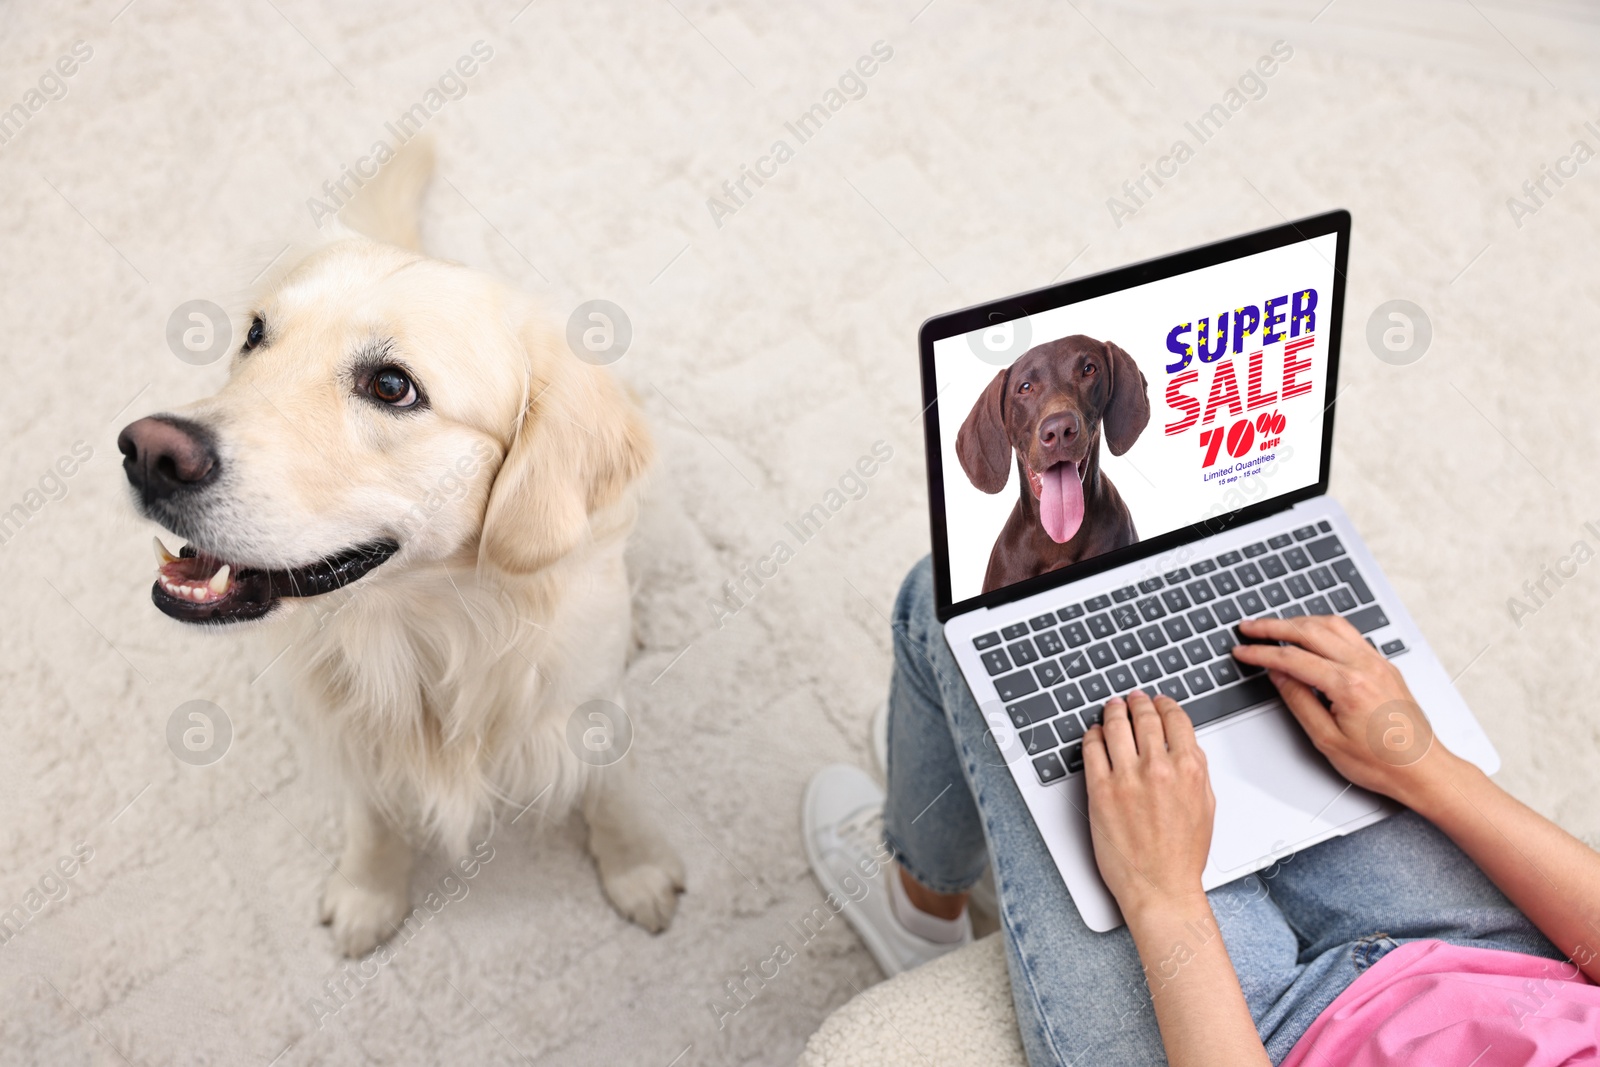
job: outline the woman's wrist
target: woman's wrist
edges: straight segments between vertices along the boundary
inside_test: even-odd
[[[1175,921],[1180,924],[1210,917],[1209,900],[1197,880],[1191,889],[1165,892],[1153,890],[1118,901],[1123,916],[1136,940],[1142,930],[1167,926]]]
[[[1484,777],[1481,771],[1474,765],[1435,743],[1434,748],[1415,764],[1403,770],[1392,798],[1436,824],[1461,804],[1461,790],[1473,777]]]

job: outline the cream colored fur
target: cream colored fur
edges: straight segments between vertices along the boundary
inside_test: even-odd
[[[284,600],[272,618],[287,639],[300,717],[346,795],[346,846],[322,901],[339,950],[362,955],[390,935],[409,911],[407,884],[413,848],[437,841],[456,854],[531,803],[541,819],[582,807],[604,889],[620,912],[654,932],[670,923],[685,875],[635,793],[631,754],[604,768],[581,761],[569,737],[569,721],[588,700],[624,704],[621,683],[631,639],[630,596],[623,555],[651,446],[639,412],[609,372],[578,360],[532,302],[487,276],[415,252],[417,206],[432,162],[424,149],[391,161],[344,216],[368,234],[341,229],[260,294],[254,310],[267,326],[267,341],[238,357],[222,391],[177,413],[214,429],[223,461],[225,505],[199,536],[208,550],[260,566],[293,566],[381,536],[401,541],[398,555],[350,586],[322,597]],[[358,352],[380,346],[415,374],[429,402],[424,411],[402,414],[351,399],[350,368]]]

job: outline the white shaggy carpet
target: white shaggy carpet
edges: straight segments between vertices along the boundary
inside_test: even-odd
[[[901,574],[926,548],[914,336],[926,315],[1340,205],[1355,213],[1335,488],[1502,750],[1508,788],[1597,842],[1594,627],[1600,622],[1600,564],[1586,562],[1516,627],[1506,603],[1600,524],[1595,429],[1600,163],[1589,162],[1520,221],[1505,202],[1582,139],[1600,150],[1599,26],[1592,5],[1481,0],[982,4],[964,0],[739,4],[710,0],[341,4],[100,0],[0,7],[0,109],[21,102],[27,122],[0,146],[0,512],[11,515],[0,549],[0,908],[13,916],[0,951],[0,1064],[785,1063],[828,1013],[881,976],[841,920],[801,946],[792,928],[820,902],[798,842],[798,799],[809,773],[828,760],[865,760],[865,726],[888,672],[887,612]],[[494,53],[428,120],[443,162],[423,219],[429,247],[544,294],[558,319],[592,297],[625,307],[635,339],[617,368],[643,395],[663,453],[635,550],[640,648],[630,676],[640,758],[691,873],[676,925],[654,938],[607,907],[573,825],[507,827],[474,879],[446,885],[436,917],[384,967],[361,972],[334,956],[315,906],[340,830],[292,729],[272,648],[181,629],[151,607],[149,533],[127,504],[113,438],[126,421],[210,391],[221,372],[175,359],[163,336],[173,308],[199,298],[242,312],[241,296],[284,246],[314,233],[308,204],[481,39]],[[1105,205],[1279,38],[1295,56],[1157,196],[1117,227]],[[1370,310],[1400,296],[1427,309],[1435,340],[1422,362],[1397,368],[1373,358],[1362,339]],[[175,708],[211,700],[232,723],[231,747],[209,767],[179,762],[166,741]],[[804,546],[783,525],[816,502],[879,440],[894,457]],[[804,145],[785,130],[879,40],[893,53]],[[781,539],[794,556],[722,626],[708,602]],[[797,951],[736,1014],[724,984],[771,957],[779,941]],[[794,154],[736,205],[721,190],[781,138]],[[80,39],[93,53],[58,83],[45,76]],[[444,858],[418,871],[416,895],[441,884]]]

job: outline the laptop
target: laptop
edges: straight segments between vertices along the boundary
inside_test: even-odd
[[[1217,805],[1213,841],[1202,883],[1208,890],[1273,864],[1297,850],[1377,822],[1399,809],[1344,780],[1310,744],[1264,674],[1231,658],[1241,618],[1341,614],[1400,669],[1443,744],[1492,774],[1499,757],[1344,511],[1327,495],[1351,219],[1337,211],[932,318],[919,331],[936,605],[946,640],[990,728],[985,756],[1007,765],[1086,925],[1099,932],[1122,925],[1120,911],[1097,873],[1087,818],[1081,739],[1109,697],[1140,689],[1173,697],[1189,712],[1208,760]]]

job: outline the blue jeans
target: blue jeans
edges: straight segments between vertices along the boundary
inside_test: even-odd
[[[1126,927],[1101,935],[1085,927],[1005,765],[985,737],[987,726],[951,655],[935,615],[930,563],[925,559],[907,575],[893,618],[895,663],[889,702],[887,840],[898,860],[915,879],[937,892],[965,891],[993,864],[1015,1008],[1029,1064],[1151,1065],[1166,1062],[1143,969]],[[1400,943],[1424,938],[1561,959],[1561,955],[1454,844],[1422,818],[1408,811],[1346,836],[1326,841],[1208,894],[1261,1039],[1274,1063],[1280,1062],[1313,1021],[1359,974]]]

